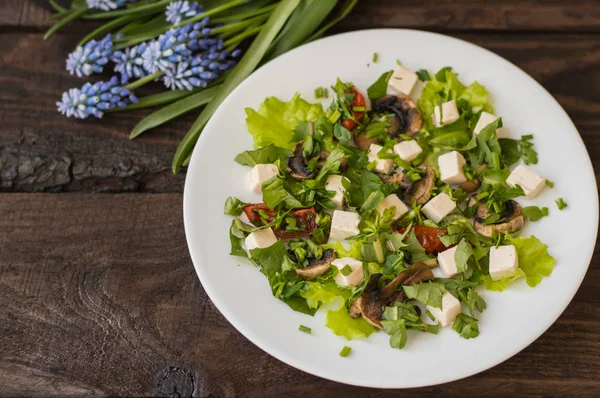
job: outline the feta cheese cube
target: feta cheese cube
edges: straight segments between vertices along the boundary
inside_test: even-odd
[[[499,118],[494,115],[487,112],[482,112],[478,121],[474,129],[474,134],[478,135],[485,127],[494,122]],[[508,132],[506,128],[502,127],[497,129],[496,134],[498,138],[509,138],[510,134]]]
[[[347,266],[351,268],[351,272],[347,275],[344,275],[340,272],[334,276],[334,281],[340,286],[356,286],[360,284],[364,279],[363,263],[362,262],[351,257],[345,257],[343,258],[337,259],[332,262],[332,265],[336,267],[340,271]]]
[[[383,148],[382,146],[375,144],[371,144],[369,149],[368,156],[369,163],[375,161],[376,163],[374,170],[376,172],[384,174],[389,174],[394,166],[394,159],[383,159],[379,158],[378,154]],[[387,150],[386,153],[392,153],[392,150]]]
[[[330,199],[336,205],[338,209],[342,209],[344,202],[344,196],[343,194],[344,190],[342,182],[342,175],[329,175],[326,182],[325,187],[326,191],[334,191],[335,195]]]
[[[445,276],[449,278],[455,276],[459,273],[457,267],[455,259],[455,254],[458,246],[455,246],[440,253],[439,253],[437,257],[438,263]]]
[[[277,238],[271,228],[267,228],[250,233],[245,240],[246,249],[250,255],[250,250],[257,249],[257,248],[262,249],[269,247],[277,242]]]
[[[441,327],[445,327],[453,323],[458,315],[461,313],[461,306],[460,301],[456,298],[449,292],[445,292],[442,297],[442,309],[438,308],[427,305],[426,307],[433,316],[439,323]]]
[[[410,162],[417,158],[422,152],[422,148],[419,146],[415,140],[410,140],[408,141],[403,141],[397,144],[393,147],[393,151],[403,160],[407,162]]]
[[[329,242],[341,241],[345,239],[359,234],[360,232],[358,226],[360,222],[360,216],[356,213],[348,211],[334,210],[331,223],[331,227],[329,239]]]
[[[463,155],[456,151],[452,151],[438,157],[438,164],[442,182],[450,184],[461,184],[467,180],[463,170],[463,167],[466,163]]]
[[[406,214],[409,210],[407,206],[399,199],[397,195],[393,194],[389,194],[384,200],[380,202],[376,208],[376,211],[380,214],[384,214],[382,213],[387,209],[395,206],[395,213],[392,219],[396,220]]]
[[[427,218],[431,220],[437,224],[445,217],[456,208],[456,203],[445,193],[441,193],[429,201],[426,205],[422,207],[421,211]]]
[[[507,246],[490,247],[489,270],[489,274],[492,280],[496,281],[505,278],[514,276],[518,269],[518,255],[515,246],[511,245],[505,245]]]
[[[433,124],[437,126],[449,125],[455,122],[459,119],[459,114],[455,100],[451,100],[443,103],[441,105],[434,107],[434,113],[432,117]]]
[[[250,189],[254,192],[261,193],[261,184],[278,174],[278,169],[276,165],[272,164],[256,164],[247,174],[247,179]]]
[[[390,79],[388,83],[389,87],[401,93],[409,96],[411,92],[419,77],[414,73],[405,69],[401,65],[397,66]]]
[[[534,199],[544,188],[546,179],[536,174],[527,167],[519,164],[510,174],[506,181],[510,187],[514,187],[519,184],[522,187],[527,199]]]

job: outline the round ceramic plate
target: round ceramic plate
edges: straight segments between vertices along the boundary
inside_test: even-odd
[[[407,30],[369,30],[337,35],[305,45],[280,57],[261,68],[234,90],[210,120],[196,146],[187,174],[184,198],[185,229],[192,259],[201,282],[218,309],[244,335],[262,349],[285,363],[317,376],[348,384],[382,388],[403,388],[439,384],[473,375],[510,358],[538,338],[562,313],[582,282],[592,256],[598,225],[598,197],[593,169],[584,145],[575,127],[563,109],[535,80],[506,60],[486,50],[463,41],[437,34]],[[534,204],[550,208],[550,216],[527,226],[522,235],[534,234],[547,244],[557,263],[553,273],[535,288],[529,288],[522,279],[502,293],[482,291],[488,309],[479,316],[480,336],[466,341],[448,326],[437,335],[410,331],[408,345],[402,350],[390,349],[386,333],[377,333],[364,340],[346,341],[325,327],[325,314],[320,311],[313,317],[292,311],[288,306],[273,297],[266,278],[246,259],[230,256],[228,233],[232,218],[223,214],[223,205],[227,196],[235,196],[247,202],[259,202],[261,196],[249,193],[245,177],[248,169],[233,162],[237,154],[254,146],[246,127],[244,107],[257,108],[268,95],[288,101],[297,91],[308,101],[315,101],[314,88],[333,85],[337,77],[352,82],[363,92],[385,71],[395,67],[397,60],[410,70],[427,69],[432,73],[445,66],[452,66],[464,83],[480,82],[490,91],[495,109],[512,135],[534,134],[539,163],[532,170],[556,183],[553,189],[546,188]],[[344,359],[337,354],[345,344],[352,347],[352,354]],[[569,205],[560,212],[553,201],[561,196]],[[313,328],[311,335],[297,331],[300,324]],[[374,52],[379,54],[377,63],[372,62]]]

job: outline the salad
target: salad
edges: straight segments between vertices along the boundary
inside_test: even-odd
[[[478,319],[487,306],[480,293],[483,289],[502,291],[522,277],[531,288],[552,272],[555,262],[546,245],[535,237],[518,236],[523,226],[549,215],[548,207],[520,206],[519,198],[534,199],[541,191],[554,185],[535,171],[537,156],[531,136],[512,137],[492,108],[486,88],[477,82],[466,86],[449,66],[432,75],[424,69],[413,73],[400,65],[382,75],[363,93],[350,82],[339,80],[330,88],[317,87],[314,97],[333,100],[326,110],[320,101],[311,104],[296,94],[288,103],[269,96],[257,110],[246,108],[248,129],[254,140],[255,148],[239,154],[234,161],[249,168],[246,184],[249,190],[262,194],[260,203],[247,203],[230,196],[225,203],[225,213],[234,216],[230,230],[231,255],[248,258],[267,278],[274,296],[295,310],[311,315],[326,305],[326,327],[347,339],[363,338],[381,330],[390,335],[390,347],[400,349],[407,343],[408,330],[436,333],[448,325],[465,339],[479,336]],[[567,205],[562,198],[556,200],[560,211]],[[311,331],[300,324],[300,331]]]

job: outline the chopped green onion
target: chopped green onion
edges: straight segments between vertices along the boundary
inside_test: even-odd
[[[416,73],[419,79],[420,80],[424,82],[426,81],[430,81],[431,79],[431,77],[427,70],[423,69],[421,69],[416,72]]]
[[[366,107],[353,107],[353,112],[364,112],[366,111]]]
[[[559,198],[555,200],[555,201],[557,205],[559,210],[562,210],[568,206],[568,204],[562,199],[564,198]]]
[[[337,122],[341,116],[341,112],[340,114],[339,110],[336,110],[329,118],[330,122],[333,123]]]
[[[303,325],[300,325],[298,330],[299,330],[308,334],[311,334],[311,328],[307,327]]]
[[[548,216],[549,212],[549,211],[548,207],[542,207],[541,211],[542,211],[543,216]]]
[[[533,134],[528,134],[530,135],[522,135],[521,138],[523,140],[530,140],[534,138]]]
[[[342,357],[347,357],[351,351],[351,347],[347,346],[344,346],[342,350],[340,351],[339,355]]]
[[[373,63],[377,63],[378,59],[378,53],[374,53],[373,55],[373,59],[372,61]]]
[[[346,265],[340,271],[340,272],[343,276],[347,276],[348,275],[352,272],[352,268],[350,266]]]
[[[545,180],[546,187],[547,186],[551,188],[554,188],[554,184],[553,182],[549,180]]]
[[[430,318],[430,320],[434,321],[436,320],[432,313],[428,310],[425,311],[426,315]]]
[[[319,99],[324,98],[328,98],[328,89],[324,87],[320,87],[316,88],[314,93],[315,97],[315,98]]]
[[[397,65],[402,65],[402,63],[398,58],[396,61]]]

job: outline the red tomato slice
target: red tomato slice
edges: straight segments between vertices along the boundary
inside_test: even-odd
[[[354,120],[359,122],[365,117],[365,112],[353,112],[353,116],[355,120],[349,118],[347,119],[343,119],[341,123],[344,128],[351,130],[356,127],[357,123]],[[354,86],[350,91],[354,96],[353,100],[351,104],[351,108],[358,107],[366,107],[366,103],[365,98]]]

